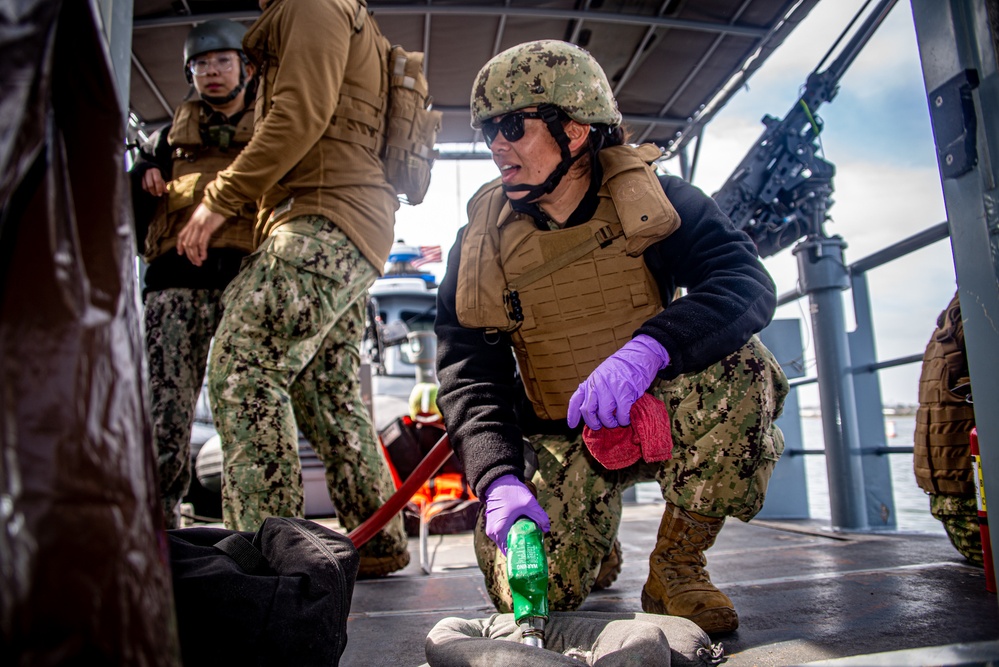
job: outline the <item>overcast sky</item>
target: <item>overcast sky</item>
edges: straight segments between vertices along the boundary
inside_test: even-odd
[[[834,204],[825,230],[847,240],[846,261],[852,263],[892,243],[946,220],[909,2],[901,0],[841,80],[838,96],[818,110],[824,122],[822,137],[825,158],[836,165]],[[766,114],[783,117],[797,98],[805,80],[864,1],[860,0],[827,0],[816,7],[750,81],[708,125],[693,182],[710,195],[722,185],[764,129],[760,119]],[[946,240],[870,273],[869,281],[874,307],[877,353],[883,359],[922,353],[940,311],[946,306],[956,288],[950,244]],[[430,193],[419,207],[402,206],[397,216],[396,236],[413,245],[442,245],[446,255],[463,220],[465,203],[482,183],[498,175],[491,161],[436,163]],[[882,371],[881,380],[884,403],[915,403],[919,364]],[[775,279],[779,294],[794,289],[798,278],[796,259],[789,249],[763,261]],[[777,318],[800,320],[811,375],[815,372],[806,298],[777,310]],[[803,389],[803,405],[818,405],[815,385]],[[843,293],[849,328],[854,325],[850,291]],[[442,276],[444,265],[426,267]]]

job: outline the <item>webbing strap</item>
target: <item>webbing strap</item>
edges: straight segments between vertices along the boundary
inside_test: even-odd
[[[267,560],[263,555],[249,540],[237,533],[233,533],[216,543],[214,548],[230,556],[242,570],[249,574],[264,573],[268,567]]]
[[[576,246],[572,247],[544,263],[520,275],[509,283],[508,288],[511,292],[515,292],[569,265],[600,247],[605,246],[623,234],[623,229],[615,235],[609,225],[599,228],[595,233]]]
[[[970,454],[951,456],[943,456],[938,454],[928,455],[921,455],[917,453],[913,459],[917,466],[933,470],[970,470],[972,458]]]
[[[951,447],[962,447],[966,449],[969,447],[969,438],[968,434],[952,433],[928,432],[922,433],[918,428],[916,433],[919,438],[925,438],[924,442],[927,446],[932,448]]]
[[[334,117],[334,121],[347,120],[353,120],[361,123],[377,131],[380,131],[381,125],[380,119],[363,110],[351,107],[339,107],[336,112]]]
[[[347,97],[362,101],[380,110],[384,107],[384,97],[377,93],[373,93],[360,87],[349,84],[341,84],[340,97],[341,102],[338,105],[338,112],[342,102],[343,98]]]
[[[386,157],[395,157],[399,159],[404,159],[407,153],[409,153],[427,160],[431,160],[436,158],[436,152],[433,148],[411,142],[401,142],[389,138],[385,147]]]
[[[324,133],[325,137],[343,141],[362,145],[376,152],[381,150],[382,136],[370,136],[357,131],[349,130],[340,126],[330,125]]]

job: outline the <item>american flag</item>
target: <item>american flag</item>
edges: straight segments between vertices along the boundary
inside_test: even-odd
[[[438,245],[433,246],[420,246],[419,248],[421,255],[419,258],[413,259],[411,263],[415,267],[419,267],[431,263],[438,263],[442,261],[442,248]]]

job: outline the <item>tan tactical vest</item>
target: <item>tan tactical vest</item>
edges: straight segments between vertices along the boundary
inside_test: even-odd
[[[381,154],[384,144],[387,100],[390,76],[388,70],[383,68],[379,92],[364,89],[360,86],[341,83],[338,101],[330,124],[324,132],[325,138],[354,143],[367,147],[377,154]],[[352,27],[356,34],[364,28],[367,17],[367,0],[359,0]],[[376,22],[372,21],[369,25],[374,32],[380,49],[384,51],[382,62],[387,64],[391,47],[387,39],[382,36]],[[344,121],[353,121],[362,125],[364,129],[352,128]]]
[[[662,153],[656,146],[621,146],[604,149],[599,153],[604,172],[597,210],[590,222],[567,229],[540,231],[531,217],[512,210],[498,180],[483,187],[469,203],[469,224],[463,239],[456,297],[457,316],[462,326],[510,332],[520,372],[536,414],[543,419],[565,419],[570,396],[597,365],[631,339],[636,328],[663,309],[657,284],[641,256],[646,247],[669,236],[680,224],[679,216],[663,192],[651,163]]]
[[[178,108],[167,140],[172,150],[172,178],[166,185],[167,193],[161,200],[148,231],[143,256],[147,262],[175,249],[178,234],[202,199],[206,186],[213,181],[217,173],[229,165],[249,141],[253,131],[253,113],[245,113],[237,125],[212,129],[213,141],[208,145],[203,144],[200,130],[201,102],[189,101]],[[241,210],[240,215],[227,221],[209,240],[209,248],[233,248],[250,252],[254,249],[253,238],[256,210],[255,205],[248,205]]]
[[[956,293],[947,309],[940,316],[937,327],[925,349],[919,387],[919,407],[917,411],[914,439],[914,469],[917,482],[922,489],[933,494],[975,496],[969,439],[969,434],[975,425],[973,406],[965,400],[970,394],[970,382],[964,344],[963,328],[958,297]]]

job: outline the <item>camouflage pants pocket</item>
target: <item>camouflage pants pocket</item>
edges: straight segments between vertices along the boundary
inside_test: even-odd
[[[287,373],[287,382],[312,358],[319,346],[323,333],[322,301],[321,290],[326,287],[308,273],[300,272],[283,260],[269,253],[266,243],[252,263],[237,276],[227,290],[225,303],[227,314],[220,329],[219,340],[234,354],[247,362]]]
[[[659,467],[655,474],[666,500],[690,511],[713,517],[733,516],[748,522],[762,507],[770,477],[784,447],[783,434],[774,422],[781,412],[788,389],[787,380],[777,361],[754,335],[747,345],[700,373],[684,375],[654,388],[652,393],[664,401],[671,416],[674,442],[673,458]]]
[[[363,298],[378,273],[348,238],[325,218],[317,216],[305,216],[293,220],[277,229],[265,240],[226,290],[225,303],[228,314],[221,329],[234,354],[242,354],[247,362],[286,373],[288,383],[314,358],[326,337],[346,311]]]
[[[304,516],[305,507],[301,465],[298,457],[296,437],[294,450],[247,448],[245,443],[237,443],[238,447],[223,446],[223,518],[226,526],[232,529],[249,531],[256,530],[267,516]],[[241,460],[246,458],[254,458],[252,462]]]

